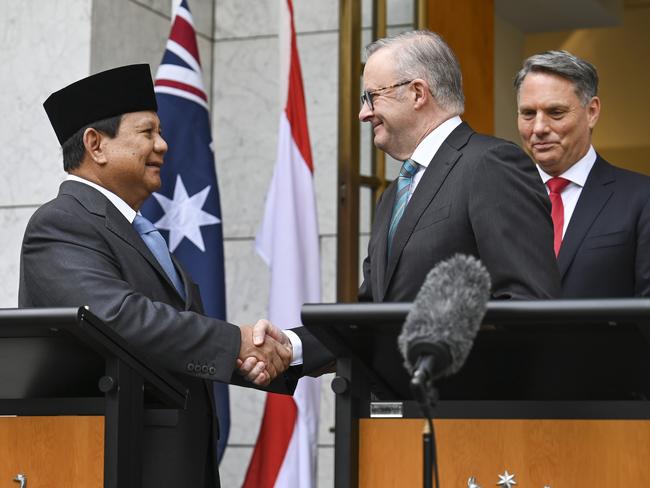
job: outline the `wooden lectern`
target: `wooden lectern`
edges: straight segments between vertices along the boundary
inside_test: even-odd
[[[496,486],[507,469],[520,487],[561,487],[650,486],[650,471],[647,467],[650,448],[650,299],[614,299],[610,300],[561,300],[506,302],[491,302],[467,362],[459,373],[436,383],[439,394],[434,420],[441,488],[468,487],[470,477],[481,487]],[[422,415],[409,390],[409,378],[395,342],[411,304],[320,304],[303,306],[302,323],[337,356],[337,375],[331,385],[336,394],[335,487],[423,487]]]
[[[185,407],[187,391],[180,382],[138,354],[117,334],[84,308],[63,308],[59,309],[0,309],[0,488],[25,486],[32,487],[136,488],[141,486],[141,440],[143,425],[148,421]]]

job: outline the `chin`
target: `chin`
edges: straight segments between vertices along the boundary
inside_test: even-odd
[[[375,137],[373,141],[374,144],[376,148],[383,151],[387,153],[389,152],[387,146],[386,141],[382,140],[381,138]]]
[[[152,181],[148,186],[147,184],[147,190],[148,190],[150,194],[157,191],[162,187],[162,183],[161,179],[157,179],[156,181]]]
[[[551,169],[557,166],[558,163],[557,158],[549,157],[551,155],[544,153],[540,154],[533,154],[534,159],[544,170]]]

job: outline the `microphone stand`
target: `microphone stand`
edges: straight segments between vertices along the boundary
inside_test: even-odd
[[[435,478],[435,487],[440,488],[437,461],[435,436],[435,432],[433,422],[433,409],[437,400],[437,391],[433,385],[432,379],[421,369],[416,369],[411,380],[410,385],[412,391],[422,411],[426,418],[427,423],[423,432],[423,488],[432,488],[432,478]]]

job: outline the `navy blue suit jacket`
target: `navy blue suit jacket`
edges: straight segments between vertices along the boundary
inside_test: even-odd
[[[613,166],[599,156],[588,177],[568,226],[558,256],[558,265],[561,273],[563,298],[627,297],[650,297],[650,177]]]

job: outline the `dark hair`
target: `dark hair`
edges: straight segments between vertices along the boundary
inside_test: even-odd
[[[593,97],[597,96],[598,86],[598,76],[596,68],[588,62],[566,51],[547,51],[543,53],[534,55],[525,60],[522,68],[517,74],[514,81],[514,85],[518,96],[520,87],[524,79],[529,72],[539,72],[553,74],[569,80],[574,84],[575,92],[584,107]]]
[[[68,139],[63,143],[62,148],[64,170],[68,172],[79,167],[83,159],[85,148],[83,142],[83,135],[86,129],[92,128],[107,135],[112,138],[117,135],[121,121],[123,115],[118,115],[95,122],[89,124],[83,127],[76,132]]]

